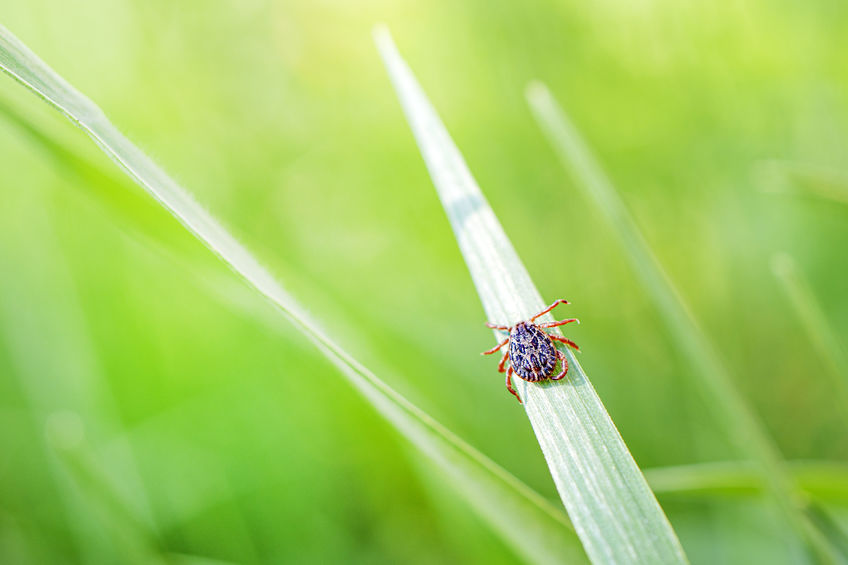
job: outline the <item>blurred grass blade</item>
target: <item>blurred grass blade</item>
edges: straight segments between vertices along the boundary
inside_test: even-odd
[[[645,469],[644,473],[654,492],[660,497],[674,495],[707,497],[722,496],[752,495],[762,493],[766,487],[755,465],[748,461],[739,462],[715,462]],[[788,462],[787,465],[793,479],[799,487],[817,500],[827,503],[842,504],[848,503],[848,464],[827,461],[811,461]]]
[[[823,561],[834,562],[836,558],[835,550],[821,535],[807,518],[805,512],[806,501],[797,490],[784,468],[781,456],[762,424],[746,403],[721,360],[698,325],[687,306],[655,257],[615,189],[566,115],[543,83],[533,83],[527,89],[528,101],[535,117],[556,151],[566,169],[572,172],[578,185],[598,208],[617,237],[634,269],[690,363],[707,403],[715,409],[717,419],[725,428],[728,438],[744,453],[757,462],[760,471],[767,481],[771,492],[793,527]]]
[[[829,326],[825,316],[808,283],[798,269],[794,260],[788,254],[777,254],[772,259],[772,269],[823,362],[827,367],[835,388],[843,404],[843,409],[848,410],[848,361],[844,350],[836,336]]]
[[[767,488],[756,466],[749,462],[714,462],[663,468],[647,469],[645,474],[652,488],[660,497],[698,497],[715,501],[717,497],[733,497],[759,495]],[[811,499],[804,511],[806,519],[810,521],[838,553],[845,554],[848,550],[848,532],[829,514],[828,507],[845,505],[848,501],[848,468],[845,464],[826,461],[798,461],[786,464],[794,481]]]
[[[36,454],[35,464],[42,467],[48,478],[44,497],[56,499],[60,518],[66,521],[74,542],[66,551],[86,562],[113,562],[121,558],[162,564],[151,541],[158,528],[137,463],[136,456],[128,442],[116,440],[110,467],[103,472],[120,472],[123,488],[116,491],[128,513],[134,515],[136,528],[113,516],[99,503],[102,499],[92,497],[69,454],[73,447],[89,438],[115,438],[120,428],[120,412],[109,385],[102,372],[76,294],[67,291],[72,285],[72,276],[64,262],[42,198],[37,194],[27,194],[27,204],[34,213],[27,213],[28,222],[24,228],[9,222],[0,226],[0,265],[20,265],[11,275],[8,271],[0,279],[0,335],[9,348],[11,374],[17,377],[18,387],[31,415],[21,426],[15,426],[15,433],[27,438]],[[22,451],[5,452],[8,457],[21,461],[33,456]]]
[[[378,394],[371,400],[384,415],[391,413],[395,425],[418,438],[417,446],[439,460],[441,468],[447,472],[463,495],[484,518],[521,554],[530,561],[538,563],[585,562],[586,558],[565,514],[509,473],[450,433],[450,445],[442,445],[444,438],[428,438],[427,430],[420,430],[405,416],[392,408],[392,399]],[[199,263],[193,249],[182,243],[180,236],[147,205],[149,201],[127,191],[120,181],[67,146],[53,139],[41,129],[7,106],[0,103],[0,112],[33,139],[66,173],[74,175],[106,208],[113,218],[132,227],[182,264],[188,264],[198,283],[216,298],[234,310],[258,319],[275,331],[283,331],[282,320],[276,311],[268,308],[247,296],[248,289],[234,286],[214,275],[204,263]],[[370,383],[360,379],[356,382],[364,394]],[[534,543],[527,545],[527,538],[538,537]],[[149,223],[155,223],[156,229],[151,233]]]
[[[564,380],[536,386],[517,379],[517,387],[563,502],[590,558],[595,563],[685,563],[686,559],[675,534],[601,402],[576,359],[566,350],[572,368]],[[545,307],[539,294],[439,118],[396,48],[387,30],[376,29],[375,39],[446,212],[489,319],[498,322],[508,322],[524,319]],[[502,387],[502,380],[493,378],[491,385]],[[505,391],[504,401],[514,402]]]
[[[219,265],[217,259],[211,257],[202,244],[194,237],[165,209],[119,170],[103,166],[86,155],[69,140],[57,134],[55,126],[51,132],[49,125],[41,122],[4,98],[0,98],[0,117],[7,121],[28,139],[58,168],[65,178],[74,179],[69,184],[103,207],[111,219],[120,226],[130,225],[135,229],[135,233],[149,239],[154,237],[158,243],[174,250],[184,259],[191,257],[192,262],[197,262],[199,257],[209,257],[208,263]]]
[[[848,528],[845,524],[844,518],[840,518],[838,514],[831,512],[830,508],[826,505],[813,502],[810,506],[808,513],[810,519],[830,542],[844,555],[848,555]]]
[[[359,363],[320,330],[301,308],[251,254],[161,169],[116,129],[93,103],[67,83],[0,25],[0,68],[50,103],[90,135],[104,151],[190,231],[252,286],[273,303],[285,317],[317,346],[396,429],[441,468],[457,490],[488,523],[492,525],[517,552],[529,560],[540,563],[585,562],[585,556],[565,516],[536,493],[446,429],[396,392]]]
[[[802,163],[774,160],[758,162],[753,169],[754,178],[762,192],[804,196],[811,196],[843,204],[848,204],[848,175],[845,171],[820,167]]]

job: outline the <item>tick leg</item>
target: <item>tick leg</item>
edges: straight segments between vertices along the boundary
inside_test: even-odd
[[[510,338],[506,337],[500,344],[495,347],[491,349],[481,353],[481,355],[489,355],[494,353],[504,346],[505,345],[506,345]]]
[[[551,377],[551,380],[556,381],[561,379],[565,376],[568,371],[568,362],[565,356],[561,351],[557,350],[557,356],[561,359],[562,363],[562,369],[560,373],[555,377]]]
[[[513,371],[512,367],[510,366],[507,372],[506,379],[506,386],[508,390],[511,394],[515,396],[519,403],[523,403],[521,399],[516,392],[512,386],[511,378]]]
[[[560,304],[569,304],[568,300],[562,299],[558,299],[548,307],[532,317],[528,320],[532,322],[538,318],[545,314],[546,314]]]
[[[498,371],[502,373],[505,372],[505,367],[504,369],[505,364],[509,357],[509,350],[507,349],[504,353],[504,354],[500,362],[498,367]]]
[[[510,327],[508,326],[500,325],[489,322],[488,321],[485,325],[489,328],[509,331]]]
[[[547,334],[552,339],[564,343],[569,346],[578,351],[580,350],[576,343],[566,338],[554,335]]]
[[[564,320],[551,322],[545,322],[537,325],[541,328],[548,328],[560,326],[574,322],[580,323],[578,319],[568,319]]]

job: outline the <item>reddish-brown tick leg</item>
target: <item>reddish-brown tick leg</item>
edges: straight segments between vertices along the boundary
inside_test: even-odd
[[[508,390],[511,394],[515,396],[519,403],[523,403],[521,399],[513,388],[512,385],[511,378],[513,371],[512,367],[510,366],[507,372],[506,379],[506,386]]]
[[[489,350],[481,353],[481,355],[489,355],[494,353],[504,346],[509,341],[509,337],[507,337],[498,345],[492,349]]]
[[[566,319],[566,320],[550,322],[545,322],[537,325],[541,328],[548,328],[560,326],[574,322],[580,322],[576,319]]]
[[[498,366],[498,371],[502,373],[505,372],[505,364],[509,357],[509,349],[507,349],[504,353],[504,354]]]
[[[560,373],[555,377],[551,377],[551,381],[557,381],[561,379],[565,376],[568,371],[568,362],[565,356],[561,351],[557,350],[557,356],[561,359],[562,363],[562,369]]]
[[[553,309],[560,304],[569,304],[568,300],[562,299],[558,299],[553,303],[545,309],[535,315],[528,320],[532,322],[538,318],[549,312]]]
[[[576,343],[566,338],[554,335],[548,334],[551,339],[564,343],[569,346],[578,351],[580,350]]]
[[[509,331],[510,327],[508,326],[500,325],[489,322],[485,324],[487,328],[495,329]]]

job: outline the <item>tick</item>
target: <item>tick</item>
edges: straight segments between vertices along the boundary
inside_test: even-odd
[[[549,378],[554,381],[562,379],[568,371],[568,362],[564,354],[555,347],[554,342],[559,341],[577,350],[578,346],[571,340],[547,333],[545,329],[561,326],[579,320],[571,319],[536,324],[535,320],[551,311],[560,304],[570,304],[566,299],[559,299],[545,309],[525,321],[521,321],[512,326],[500,325],[487,322],[486,326],[493,329],[509,331],[509,336],[491,350],[486,351],[481,354],[490,356],[508,344],[510,345],[504,353],[498,366],[498,372],[506,372],[506,386],[509,392],[522,402],[513,387],[511,378],[513,373],[524,380],[531,382],[538,382]],[[555,376],[553,375],[558,359],[562,361],[561,371]],[[509,360],[509,368],[504,367]]]

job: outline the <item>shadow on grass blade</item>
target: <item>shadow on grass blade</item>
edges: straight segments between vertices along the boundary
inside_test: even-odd
[[[517,388],[560,495],[592,563],[686,563],[686,558],[674,532],[583,370],[570,351],[564,350],[572,369],[561,382],[539,385],[517,380]],[[454,232],[489,320],[501,323],[513,323],[543,309],[545,305],[497,219],[476,184],[460,153],[410,70],[399,54],[387,30],[379,27],[375,32],[375,40]],[[492,378],[492,386],[502,387],[501,378]]]
[[[0,68],[52,105],[91,136],[104,152],[213,252],[276,307],[275,311],[266,303],[262,316],[280,313],[316,345],[395,428],[443,471],[457,491],[521,556],[535,563],[581,563],[587,560],[565,514],[452,433],[392,389],[357,361],[322,331],[264,267],[204,209],[160,168],[112,125],[98,107],[66,82],[9,32],[0,25]],[[126,212],[126,204],[118,199],[108,204]],[[68,156],[59,152],[60,161]]]

